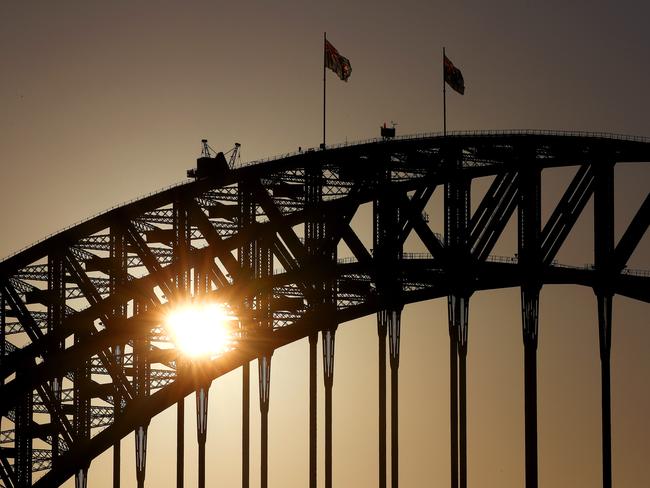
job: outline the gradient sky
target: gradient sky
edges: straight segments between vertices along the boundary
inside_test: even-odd
[[[627,0],[615,2],[418,1],[238,2],[234,5],[211,1],[117,1],[1,2],[0,12],[0,257],[108,207],[182,180],[199,152],[199,140],[207,137],[213,147],[225,150],[240,142],[244,161],[319,145],[322,132],[322,32],[351,61],[353,72],[347,84],[328,72],[328,141],[332,143],[376,137],[380,123],[396,121],[398,134],[442,130],[441,46],[465,75],[466,96],[448,92],[448,129],[455,130],[530,128],[599,131],[650,136],[650,39],[647,33],[650,3]],[[542,293],[538,376],[540,487],[598,486],[600,478],[600,376],[593,291],[574,287],[546,287]],[[518,290],[477,293],[471,299],[468,371],[469,486],[512,488],[523,486],[523,361]],[[402,487],[449,485],[448,414],[448,341],[445,302],[440,300],[408,307],[403,314],[400,422]],[[376,338],[373,317],[342,326],[337,334],[334,400],[334,486],[376,486]],[[648,305],[617,297],[615,302],[612,363],[614,483],[619,487],[649,486],[650,330]],[[276,352],[273,363],[270,423],[270,487],[301,487],[307,484],[307,344],[300,342]],[[208,484],[235,487],[239,482],[240,377],[238,372],[214,382],[210,400]],[[147,480],[150,486],[175,486],[173,409],[152,420]],[[623,231],[650,186],[650,166],[621,164],[617,171],[617,236]],[[559,258],[563,263],[582,264],[592,261],[592,207],[590,203]],[[544,173],[544,202],[547,213],[561,194],[572,172],[553,170]],[[195,484],[194,399],[187,401],[187,487]],[[110,451],[92,463],[90,487],[110,487]],[[123,487],[135,486],[131,437],[123,442]],[[257,402],[252,405],[252,484],[258,484]],[[650,269],[650,238],[646,234],[629,267]],[[441,222],[438,193],[428,210],[437,231]],[[515,242],[500,242],[496,254],[512,254]],[[487,183],[477,181],[475,202]],[[362,216],[354,224],[369,231]]]

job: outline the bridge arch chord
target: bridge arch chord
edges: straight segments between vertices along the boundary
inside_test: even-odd
[[[50,237],[0,262],[1,360],[0,412],[2,419],[0,474],[5,487],[55,486],[88,467],[92,459],[163,410],[223,374],[260,357],[271,356],[274,349],[331,327],[384,309],[387,289],[396,308],[412,302],[447,296],[469,297],[474,291],[518,286],[533,291],[548,283],[567,283],[592,287],[601,298],[620,294],[650,303],[650,275],[628,271],[625,266],[650,224],[650,195],[646,197],[620,241],[613,242],[613,166],[619,162],[650,162],[650,141],[605,135],[524,131],[507,133],[469,133],[372,141],[320,151],[310,151],[234,168],[225,173],[180,184],[101,214]],[[165,315],[173,305],[188,299],[200,280],[204,294],[228,304],[241,323],[235,347],[205,364],[179,367],[180,356],[163,325]],[[592,195],[596,195],[596,263],[587,269],[558,265],[554,258]],[[539,219],[540,172],[549,167],[575,166],[575,177],[543,228]],[[375,249],[368,249],[350,224],[361,204],[380,201],[387,190],[390,194],[392,216],[375,235]],[[489,255],[515,210],[519,213],[520,257],[496,258]],[[446,236],[436,235],[422,212],[437,188],[445,188]],[[471,216],[466,189],[475,177],[494,176],[493,182]],[[407,237],[416,237],[428,252],[415,254],[402,250]],[[344,242],[352,254],[336,260],[336,249]],[[265,272],[258,272],[260,249],[266,249]],[[303,234],[298,228],[308,224],[313,229]],[[317,187],[318,199],[308,195]]]

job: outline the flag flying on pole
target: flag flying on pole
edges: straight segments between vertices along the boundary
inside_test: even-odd
[[[453,65],[453,63],[444,55],[444,79],[447,84],[453,89],[462,95],[464,94],[465,88],[464,80],[461,71]]]
[[[325,39],[324,49],[325,51],[325,66],[335,72],[341,80],[346,81],[350,77],[352,69],[349,60],[340,54],[334,46],[330,42]]]

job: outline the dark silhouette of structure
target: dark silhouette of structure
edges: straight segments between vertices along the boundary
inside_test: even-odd
[[[398,384],[401,309],[407,303],[448,296],[450,351],[451,486],[467,486],[466,374],[469,304],[473,291],[520,286],[524,350],[526,488],[537,487],[537,416],[536,361],[539,291],[545,283],[565,283],[592,287],[597,297],[602,373],[603,486],[611,487],[610,385],[609,374],[612,298],[616,293],[650,303],[650,275],[626,270],[626,264],[650,224],[649,194],[618,242],[614,240],[613,173],[616,162],[650,161],[650,140],[602,134],[533,132],[465,133],[373,141],[319,151],[308,151],[236,168],[221,153],[217,166],[211,167],[211,152],[202,155],[193,180],[116,208],[48,238],[0,262],[1,421],[0,480],[5,487],[58,486],[73,475],[82,488],[92,459],[112,446],[114,450],[114,487],[119,487],[120,439],[135,431],[138,487],[145,483],[147,425],[153,416],[176,403],[178,407],[178,487],[183,485],[183,398],[196,391],[200,486],[204,486],[208,390],[212,380],[236,368],[243,367],[242,486],[249,487],[250,360],[258,359],[261,424],[261,486],[267,487],[267,450],[271,363],[274,349],[304,338],[309,338],[310,487],[316,487],[317,335],[322,333],[325,394],[325,482],[332,487],[332,408],[335,338],[338,323],[377,313],[379,369],[379,486],[387,487],[387,453],[390,441],[391,486],[398,487]],[[226,301],[239,319],[236,348],[201,364],[182,360],[162,325],[167,309],[194,296]],[[587,269],[558,265],[554,258],[592,195],[594,199],[595,263]],[[544,226],[540,210],[542,169],[561,166],[575,166],[575,177]],[[489,255],[515,210],[518,217],[518,254],[502,259]],[[373,249],[367,249],[349,224],[361,204],[373,204]],[[437,188],[444,192],[445,234],[440,236],[431,231],[423,210]],[[470,211],[470,189],[473,178],[493,175],[493,182],[474,213]],[[402,251],[407,236],[416,236],[429,252],[417,254]],[[391,418],[387,420],[386,353],[389,357]],[[343,242],[352,254],[338,260],[337,249]],[[302,237],[293,230],[299,225],[305,229]],[[385,434],[390,419],[391,440]]]

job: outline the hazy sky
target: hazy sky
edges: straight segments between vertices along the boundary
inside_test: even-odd
[[[240,142],[244,161],[318,145],[322,132],[322,32],[352,64],[352,76],[346,84],[328,72],[328,141],[332,143],[376,137],[380,123],[396,121],[398,134],[442,130],[441,46],[465,76],[466,96],[448,92],[448,129],[453,130],[532,128],[601,131],[650,136],[650,38],[647,34],[650,3],[638,1],[514,2],[333,1],[224,2],[116,1],[0,2],[0,256],[6,255],[50,233],[114,205],[183,179],[199,152],[199,140],[207,137],[213,147],[225,150]],[[598,486],[600,478],[600,377],[593,291],[557,286],[542,291],[538,377],[540,486]],[[477,487],[517,487],[523,484],[523,369],[518,290],[474,294],[471,304],[468,373],[469,485]],[[404,313],[401,370],[401,487],[442,486],[449,484],[448,417],[448,343],[445,302],[439,300],[407,308]],[[335,486],[376,486],[376,337],[373,317],[342,326],[338,331],[334,398]],[[619,487],[650,486],[648,469],[650,342],[649,306],[618,297],[615,302],[612,366],[614,482]],[[271,394],[270,487],[301,487],[307,484],[307,344],[299,342],[274,354]],[[239,478],[240,381],[238,373],[216,381],[211,393],[208,480],[214,486],[236,486]],[[151,421],[148,480],[150,486],[174,486],[174,410]],[[622,231],[650,187],[650,167],[636,166],[617,169],[617,234]],[[581,264],[591,261],[591,204],[560,257],[565,262]],[[562,192],[571,171],[545,171],[544,201],[548,211]],[[195,484],[193,398],[188,405],[187,487]],[[90,487],[110,487],[110,452],[92,464]],[[131,438],[124,442],[123,486],[135,486]],[[650,269],[650,241],[647,235],[629,265]],[[253,430],[253,485],[257,484],[259,434]],[[499,244],[498,253],[513,252],[513,242]],[[253,429],[257,424],[257,408],[254,402]]]

